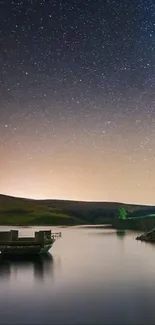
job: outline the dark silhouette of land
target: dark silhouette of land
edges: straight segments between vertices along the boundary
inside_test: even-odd
[[[153,220],[153,224],[150,224],[155,226],[155,206],[140,205],[119,203],[111,202],[84,202],[80,201],[58,200],[53,199],[49,200],[35,200],[22,198],[18,198],[4,195],[0,195],[0,225],[17,225],[21,226],[36,225],[57,225],[68,226],[72,225],[93,224],[113,224],[117,228],[116,222],[118,214],[118,210],[123,207],[127,212],[128,217],[135,221],[142,218],[148,221],[149,219]],[[121,223],[121,228],[125,228],[123,226],[127,221],[122,223],[123,222],[119,221],[118,229]],[[128,224],[130,223],[129,219]]]

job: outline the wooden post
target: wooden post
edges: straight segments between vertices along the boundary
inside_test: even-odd
[[[11,239],[10,237],[11,241],[17,241],[18,239],[18,230],[10,230],[10,235]]]

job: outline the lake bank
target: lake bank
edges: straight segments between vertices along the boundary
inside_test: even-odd
[[[154,216],[150,217],[146,217],[130,218],[130,219],[128,218],[125,220],[116,219],[112,221],[112,227],[115,229],[120,229],[129,230],[140,231],[144,232],[152,230],[154,227],[155,229],[155,218]]]

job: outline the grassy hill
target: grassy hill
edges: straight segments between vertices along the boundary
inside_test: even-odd
[[[0,224],[3,225],[68,225],[81,224],[81,220],[71,215],[65,213],[60,209],[49,207],[41,201],[32,200],[30,199],[16,198],[8,196],[0,195]]]
[[[155,214],[155,207],[151,206],[147,206],[128,204],[108,202],[84,202],[78,201],[56,200],[36,200],[20,198],[11,197],[11,196],[0,195],[0,224],[3,225],[68,225],[91,224],[95,224],[110,223],[116,218],[117,212],[120,207],[124,207],[128,213],[129,216],[133,218],[141,216],[149,216]]]
[[[112,202],[90,202],[54,200],[37,200],[18,198],[13,197],[4,195],[0,195],[0,224],[7,225],[71,225],[88,224],[92,224],[109,223],[116,218],[117,212],[120,207],[124,207],[128,213],[128,216],[133,217],[131,218],[142,216],[149,216],[155,214],[155,207],[151,206],[145,206],[139,205],[118,203]]]

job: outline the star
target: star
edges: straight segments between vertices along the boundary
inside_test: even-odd
[[[22,182],[12,189],[13,194],[19,193],[24,196],[56,197],[72,199],[102,201],[106,200],[123,202],[148,203],[154,204],[154,178],[148,177],[150,169],[154,174],[155,140],[155,67],[154,6],[153,1],[139,1],[136,6],[133,1],[121,1],[111,0],[94,2],[93,0],[78,2],[57,1],[13,0],[7,10],[5,1],[1,1],[0,8],[1,15],[0,26],[0,63],[1,67],[0,108],[0,170],[5,172],[0,175],[0,192],[10,192],[10,186],[21,176]],[[24,185],[29,181],[33,185],[29,187]],[[48,179],[52,170],[52,181]]]

